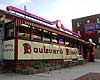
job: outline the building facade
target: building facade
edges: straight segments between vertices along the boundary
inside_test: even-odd
[[[71,64],[72,66],[72,62],[78,61],[77,62],[78,65],[79,63],[83,64],[84,60],[93,61],[94,61],[94,56],[93,45],[91,44],[87,45],[85,40],[81,39],[78,34],[67,29],[61,24],[60,26],[58,25],[59,21],[60,20],[53,21],[53,22],[42,18],[38,16],[32,14],[28,12],[26,12],[22,10],[12,6],[8,6],[7,9],[7,11],[1,10],[0,11],[0,61],[3,66],[3,70],[10,70],[14,72],[19,72],[23,73],[27,72],[28,73],[31,71],[33,72],[31,73],[40,72],[41,68],[43,68],[41,72],[45,70],[45,67],[48,67],[49,64],[51,68],[54,64],[55,66],[59,64],[60,65],[67,66]],[[70,34],[66,32],[70,32],[72,34]],[[50,69],[53,70],[54,68]],[[30,70],[31,68],[32,70]],[[72,35],[73,34],[75,35]]]
[[[100,14],[95,14],[97,15],[93,15],[80,18],[74,19],[72,19],[72,28],[74,32],[76,32],[81,35],[81,38],[87,41],[89,41],[95,43],[97,48],[100,48]]]

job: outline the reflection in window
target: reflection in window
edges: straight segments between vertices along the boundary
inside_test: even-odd
[[[43,41],[50,42],[51,34],[51,32],[46,30],[44,30],[43,37],[44,35],[43,40]]]
[[[32,27],[32,35],[31,39],[35,41],[41,41],[42,30],[38,28],[34,27]]]
[[[80,34],[80,31],[77,31],[78,34]]]
[[[64,44],[64,36],[61,36],[60,34],[59,38],[59,42],[60,44]]]
[[[99,36],[98,41],[100,44],[100,38]]]
[[[22,25],[18,27],[19,31],[19,38],[30,39],[30,26],[26,25],[27,26],[24,25]]]
[[[13,37],[13,33],[14,31],[13,30],[15,29],[11,28],[8,28],[7,31],[7,37]]]
[[[81,26],[80,25],[79,21],[78,23],[77,21],[77,27]]]
[[[100,33],[100,30],[98,30],[98,33]]]
[[[5,25],[5,39],[15,38],[14,37],[14,28],[13,23],[9,23]]]
[[[68,46],[70,45],[70,41],[69,38],[65,37],[65,45]]]
[[[58,42],[58,38],[56,33],[52,33],[52,41],[53,43],[57,43]]]
[[[98,17],[97,19],[97,23],[100,23],[100,19]]]

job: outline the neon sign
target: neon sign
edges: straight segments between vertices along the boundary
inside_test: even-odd
[[[98,30],[100,28],[99,24],[95,24],[93,25],[85,26],[85,31],[87,31]]]
[[[94,21],[90,21],[84,25],[84,28],[85,34],[90,35],[96,32],[95,31],[95,30],[99,30],[100,28],[99,24],[92,22]]]
[[[67,31],[79,37],[82,37],[80,35],[74,32],[69,30],[62,25],[60,21],[61,20],[51,21],[47,20],[38,16],[25,11],[12,6],[8,6],[7,9],[9,11],[14,11],[29,17],[33,18],[37,20],[39,20],[43,22],[47,23],[51,25],[56,25],[56,26],[59,30],[61,28],[65,31]]]

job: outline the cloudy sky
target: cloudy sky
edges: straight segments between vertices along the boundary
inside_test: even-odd
[[[21,9],[25,8],[24,7],[25,4],[27,7],[27,11],[32,13],[36,15],[44,18],[51,21],[59,20],[57,19],[61,20],[62,24],[67,28],[71,30],[72,29],[71,20],[77,18],[83,17],[91,15],[98,14],[100,13],[100,0],[0,0],[0,9],[2,9],[6,10],[6,7],[10,5],[17,7]]]

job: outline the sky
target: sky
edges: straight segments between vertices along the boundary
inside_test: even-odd
[[[0,9],[6,10],[6,7],[11,5],[12,6],[22,9],[24,9],[24,6],[26,6],[27,10],[27,12],[29,12],[41,17],[48,20],[53,21],[57,20],[61,20],[61,22],[64,26],[65,27],[68,29],[72,30],[72,22],[71,24],[72,19],[74,19],[87,16],[91,15],[98,14],[100,13],[100,0],[0,0]]]

